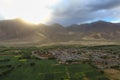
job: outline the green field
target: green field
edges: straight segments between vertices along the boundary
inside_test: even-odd
[[[23,62],[21,67],[16,67],[16,69],[15,69],[11,72],[5,76],[3,76],[1,80],[78,80],[86,78],[90,80],[98,80],[99,78],[103,78],[104,76],[104,75],[97,71],[93,68],[87,64],[83,64],[71,65],[56,65],[57,63],[56,61],[50,60],[40,60],[42,61],[37,60],[33,60],[31,61]],[[35,62],[35,65],[34,66],[30,66],[30,62]],[[7,69],[9,68],[4,68]]]
[[[72,64],[67,65],[63,64],[65,65],[57,64],[59,63],[55,60],[40,60],[33,57],[30,57],[31,53],[31,51],[39,49],[40,50],[41,48],[41,51],[47,51],[49,49],[53,49],[56,47],[47,47],[37,48],[33,47],[29,48],[7,48],[3,47],[1,48],[0,49],[0,54],[3,54],[1,55],[0,56],[0,80],[108,80],[103,73],[99,72],[99,71],[88,64],[80,63],[82,64],[76,64],[72,65]],[[108,49],[108,48],[105,47],[86,47],[87,49]],[[76,47],[71,46],[73,47],[57,47],[60,48],[85,48],[85,47],[81,47],[75,46]],[[113,48],[117,51],[118,51],[120,47],[118,45],[117,48]],[[112,49],[109,45],[109,50],[106,51],[111,51]],[[5,55],[6,54],[8,55]],[[21,58],[22,57],[24,58]]]

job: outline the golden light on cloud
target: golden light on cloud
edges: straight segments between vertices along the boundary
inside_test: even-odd
[[[0,5],[3,7],[0,7],[1,13],[4,14],[6,19],[8,19],[19,18],[17,17],[22,18],[25,20],[30,21],[28,22],[39,23],[45,23],[50,20],[51,14],[52,13],[51,6],[53,6],[57,4],[57,2],[58,4],[60,0],[1,0],[0,3]]]

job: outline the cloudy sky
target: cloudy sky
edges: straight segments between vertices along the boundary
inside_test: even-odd
[[[34,22],[39,22],[43,23],[47,22],[52,23],[59,23],[64,25],[68,25],[77,23],[78,24],[82,23],[95,21],[100,20],[102,20],[114,22],[120,22],[120,0],[0,0],[0,19],[11,19],[19,17],[19,18],[23,18],[29,21]]]

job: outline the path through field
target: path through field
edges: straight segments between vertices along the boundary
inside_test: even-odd
[[[68,79],[72,78],[70,76],[70,74],[67,66],[65,66],[66,74]]]

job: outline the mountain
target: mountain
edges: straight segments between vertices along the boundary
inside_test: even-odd
[[[67,27],[68,30],[75,33],[75,34],[79,34],[79,37],[82,37],[82,39],[88,39],[86,40],[91,39],[106,39],[110,40],[108,39],[113,40],[120,40],[120,25],[113,23],[102,21],[98,21],[96,22],[83,24],[74,26],[71,26]]]
[[[94,40],[92,41],[99,40],[104,40],[119,41],[120,39],[120,25],[117,23],[112,23],[103,21],[99,21],[91,23],[79,24],[81,25],[74,24],[68,27],[65,27],[61,25],[56,23],[51,25],[40,24],[36,25],[24,22],[23,20],[19,19],[14,19],[12,20],[4,20],[0,21],[0,44],[1,42],[3,43],[7,42],[14,43],[27,43],[40,44],[56,42],[66,42],[73,41],[90,40]]]
[[[0,21],[0,42],[28,42],[26,43],[31,42],[41,41],[45,38],[41,35],[37,34],[36,30],[35,32],[36,26],[36,25],[28,23],[25,23],[23,20],[19,19],[15,19],[13,20],[6,20]]]
[[[30,25],[25,24],[20,20],[16,19],[14,20],[8,20],[0,21],[0,40],[5,40],[9,39],[7,40],[14,38],[22,38],[23,36],[23,38],[27,36],[28,36],[32,35],[30,33],[32,32],[32,28],[31,30]]]

